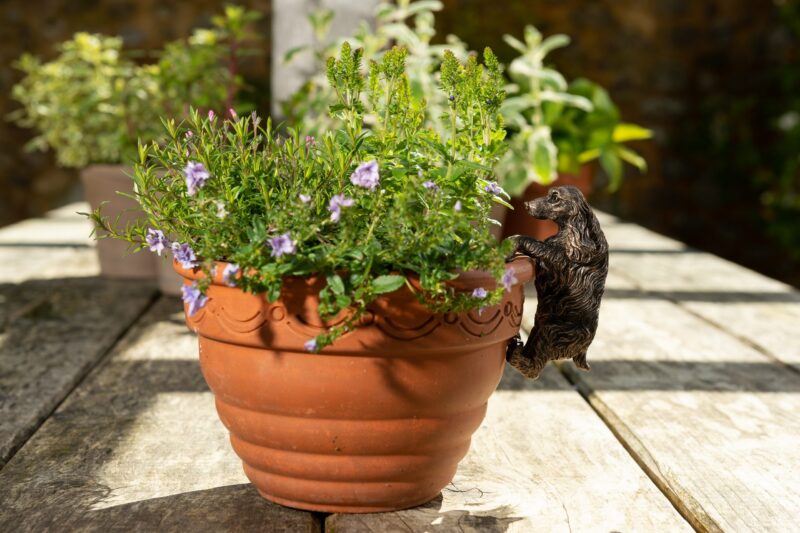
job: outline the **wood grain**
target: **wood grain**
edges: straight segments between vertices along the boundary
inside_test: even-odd
[[[154,287],[140,283],[106,281],[92,276],[98,270],[93,248],[72,245],[87,239],[89,225],[76,215],[66,212],[56,216],[28,221],[0,229],[0,467],[11,456],[97,362],[147,307],[155,296]],[[55,248],[46,244],[52,240]]]
[[[211,393],[207,389],[199,369],[196,338],[185,327],[179,302],[162,299],[137,323],[102,364],[86,379],[0,472],[0,531],[247,531],[304,532],[319,531],[319,521],[310,513],[293,510],[265,502],[247,482],[239,461],[228,444],[227,432],[217,418]]]
[[[577,372],[568,362],[560,365],[629,450],[693,525],[701,531],[789,531],[795,529],[800,510],[800,375],[670,301],[650,295],[640,298],[614,297],[636,289],[629,281],[612,272],[609,277],[609,294],[604,300],[597,340],[589,352],[592,373]]]
[[[787,285],[710,254],[688,248],[683,244],[640,227],[605,216],[603,225],[611,247],[611,268],[631,282],[633,291],[617,294],[631,298],[660,297],[669,299],[773,358],[783,362],[800,372],[800,292]]]
[[[460,465],[455,479],[442,493],[440,498],[422,507],[394,513],[365,515],[332,514],[326,521],[326,531],[354,533],[367,532],[439,532],[622,531],[691,531],[690,527],[644,474],[591,409],[553,368],[548,368],[538,382],[527,381],[508,366],[500,389],[490,400],[486,419],[474,436],[470,452]]]

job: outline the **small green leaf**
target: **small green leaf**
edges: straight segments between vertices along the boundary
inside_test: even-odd
[[[614,129],[612,137],[615,142],[621,143],[638,140],[644,140],[652,138],[653,132],[650,130],[634,124],[626,123],[619,123]]]
[[[603,150],[600,157],[600,162],[602,167],[609,177],[610,181],[609,186],[609,190],[613,192],[617,190],[621,184],[622,180],[623,170],[622,160],[618,154],[611,150]]]
[[[400,288],[405,282],[405,277],[401,275],[383,275],[375,278],[372,283],[372,286],[375,293],[380,294],[392,292]]]
[[[637,168],[640,172],[645,173],[647,170],[647,163],[645,159],[634,151],[622,146],[616,146],[615,150],[621,159]]]
[[[338,274],[334,274],[327,277],[327,281],[328,285],[335,294],[340,295],[344,294],[345,290],[345,286],[343,280]]]

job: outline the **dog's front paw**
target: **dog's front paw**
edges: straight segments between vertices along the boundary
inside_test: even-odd
[[[506,354],[506,360],[510,362],[520,356],[523,349],[524,345],[518,333],[509,340],[507,347]]]

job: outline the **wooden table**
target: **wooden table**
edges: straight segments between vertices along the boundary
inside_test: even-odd
[[[84,206],[72,205],[0,230],[0,531],[335,531],[339,532],[430,531],[726,531],[792,531],[800,528],[800,294],[790,287],[610,216],[601,217],[612,248],[611,269],[597,340],[589,353],[593,372],[580,374],[568,363],[548,368],[539,382],[526,382],[510,368],[490,402],[487,416],[455,478],[436,501],[409,511],[370,515],[327,515],[291,510],[263,501],[246,481],[198,368],[195,339],[183,325],[180,301],[161,296],[147,283],[101,281],[86,222],[74,214]],[[529,328],[536,296],[532,294],[525,311]]]

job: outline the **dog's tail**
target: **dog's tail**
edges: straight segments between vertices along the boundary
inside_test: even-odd
[[[585,351],[575,356],[572,359],[574,363],[579,369],[587,371],[591,369],[587,361],[587,352]]]

